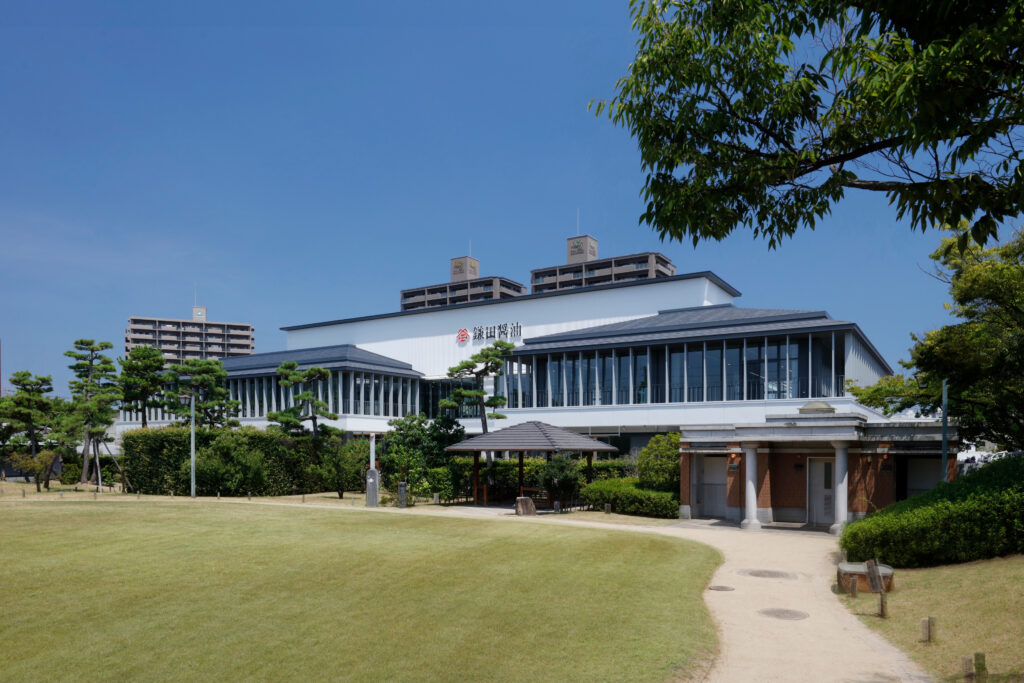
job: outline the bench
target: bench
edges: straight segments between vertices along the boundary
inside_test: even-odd
[[[841,562],[837,568],[837,587],[839,592],[848,593],[850,584],[855,579],[858,583],[857,588],[859,592],[870,592],[870,586],[866,564],[862,562]],[[894,586],[894,570],[890,565],[879,564],[878,569],[886,593],[891,592]]]

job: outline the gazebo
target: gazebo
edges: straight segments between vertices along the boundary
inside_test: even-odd
[[[588,468],[592,465],[593,456],[599,452],[618,452],[617,448],[593,438],[565,429],[537,421],[531,421],[503,429],[471,437],[446,448],[447,452],[472,452],[474,460],[473,465],[473,499],[475,504],[479,504],[479,458],[481,452],[492,451],[505,451],[518,453],[518,480],[520,497],[524,492],[524,452],[545,452],[550,460],[550,454],[555,452],[572,451],[586,453]]]

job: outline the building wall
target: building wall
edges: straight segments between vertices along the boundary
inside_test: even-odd
[[[872,356],[857,337],[852,332],[846,334],[846,352],[845,371],[847,380],[853,379],[861,386],[866,386],[874,383],[887,374],[884,369]]]
[[[354,344],[365,350],[409,363],[429,378],[444,377],[449,368],[465,360],[482,347],[493,343],[493,339],[473,339],[472,333],[476,327],[488,328],[502,324],[519,324],[521,335],[506,340],[520,345],[524,339],[655,315],[659,310],[732,303],[733,296],[708,279],[698,277],[691,279],[647,282],[643,285],[587,291],[533,299],[510,299],[489,304],[450,309],[418,311],[390,317],[382,317],[286,331],[288,350],[343,344]],[[459,330],[466,330],[471,335],[467,341],[457,341]]]

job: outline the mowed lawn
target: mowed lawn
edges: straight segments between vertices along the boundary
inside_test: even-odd
[[[667,680],[697,674],[715,652],[715,630],[700,596],[721,556],[715,550],[697,544],[645,534],[510,521],[453,519],[347,510],[205,501],[0,501],[0,572],[4,679],[312,679],[345,678],[364,680]]]
[[[842,599],[862,620],[916,660],[939,681],[962,680],[961,658],[979,652],[985,652],[990,681],[1024,681],[1024,555],[925,569],[896,569],[896,589],[888,595],[888,619],[877,618],[878,595],[860,594],[855,601],[844,595]],[[928,616],[936,617],[936,637],[933,643],[920,642],[920,620]]]

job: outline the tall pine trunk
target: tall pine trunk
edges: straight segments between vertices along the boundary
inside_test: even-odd
[[[90,454],[89,452],[90,438],[87,431],[83,442],[82,459],[82,470],[79,483],[84,484],[89,481],[90,465]]]

